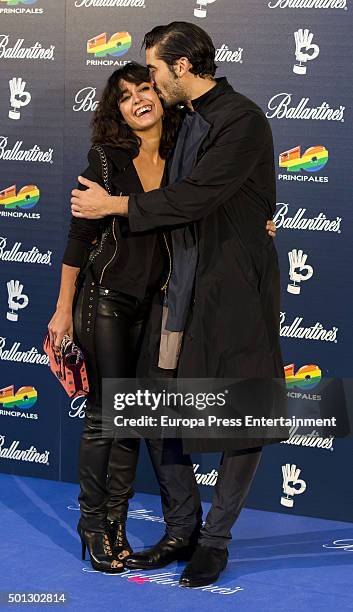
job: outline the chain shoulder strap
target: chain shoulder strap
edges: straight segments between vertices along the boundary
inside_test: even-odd
[[[102,173],[102,176],[105,188],[109,195],[111,196],[112,194],[109,183],[109,170],[107,157],[104,150],[100,145],[97,144],[92,146],[92,149],[96,150],[100,157]],[[111,231],[111,224],[109,224],[102,233],[101,239],[99,244],[94,247],[89,256],[89,263],[92,263],[97,256],[102,252],[103,246]]]
[[[112,195],[109,183],[109,173],[108,162],[107,157],[104,150],[100,145],[97,144],[92,146],[92,149],[96,150],[98,153],[100,157],[102,170],[102,176],[106,190],[110,196]]]

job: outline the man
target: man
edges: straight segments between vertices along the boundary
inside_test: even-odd
[[[93,218],[111,214],[128,215],[131,231],[143,231],[166,226],[173,228],[174,267],[178,273],[171,281],[169,311],[165,329],[180,335],[182,342],[177,362],[179,378],[283,378],[283,366],[279,344],[279,275],[277,255],[273,242],[264,231],[266,220],[275,212],[275,179],[272,134],[264,114],[256,104],[233,90],[225,78],[215,79],[215,48],[209,36],[200,28],[187,22],[174,22],[168,25],[156,27],[145,36],[146,59],[157,87],[167,105],[181,104],[190,108],[180,131],[172,165],[172,184],[165,188],[127,197],[109,197],[92,182],[78,178],[88,189],[84,191],[73,190],[72,215]],[[242,507],[259,463],[263,440],[228,439],[183,440],[182,448],[177,441],[165,440],[165,450],[171,459],[163,462],[161,449],[157,474],[161,487],[163,509],[167,525],[166,535],[151,549],[132,555],[126,565],[132,569],[156,569],[176,560],[191,558],[180,579],[181,586],[196,587],[213,583],[227,564],[227,544],[231,538],[230,531]],[[200,532],[200,500],[190,458],[182,452],[203,452],[224,451],[212,504],[204,526]],[[186,257],[182,249],[186,243],[191,247]]]

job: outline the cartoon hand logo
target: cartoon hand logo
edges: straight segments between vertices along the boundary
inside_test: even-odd
[[[314,35],[310,33],[309,29],[300,29],[294,33],[296,48],[295,54],[297,62],[299,62],[299,65],[295,64],[293,68],[293,72],[300,75],[305,75],[307,72],[307,68],[304,64],[309,61],[316,59],[320,53],[320,49],[318,45],[312,44],[312,40]]]
[[[308,256],[301,250],[294,249],[288,253],[290,267],[289,272],[289,277],[293,284],[287,284],[287,290],[289,293],[297,295],[300,294],[301,288],[296,283],[304,282],[310,279],[313,275],[313,269],[311,265],[305,264]]]
[[[204,18],[207,16],[207,5],[212,3],[216,1],[217,0],[196,0],[197,6],[198,7],[194,9],[194,15],[195,17]]]
[[[283,491],[285,495],[281,497],[281,504],[286,507],[291,508],[294,506],[294,496],[301,494],[305,492],[307,486],[305,481],[299,478],[301,471],[295,464],[286,464],[282,466],[283,482]],[[296,485],[300,485],[297,489]]]
[[[31,94],[25,91],[26,82],[19,78],[14,77],[9,81],[10,93],[10,104],[12,108],[9,111],[9,118],[16,120],[20,119],[21,114],[19,109],[24,106],[28,105],[31,100]]]
[[[11,321],[18,321],[18,316],[17,312],[13,312],[26,307],[29,303],[29,299],[27,295],[22,294],[23,286],[19,281],[14,281],[12,280],[7,283],[8,295],[8,305],[11,312],[7,312],[6,318]]]

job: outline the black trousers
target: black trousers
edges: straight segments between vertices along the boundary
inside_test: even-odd
[[[101,379],[105,377],[135,377],[136,363],[153,299],[149,295],[142,301],[123,293],[109,290],[100,287],[94,330],[94,354],[90,354],[81,339],[78,312],[74,317],[74,324],[77,341],[85,350],[91,366],[97,368],[99,389],[94,402],[87,399],[85,410],[86,414],[81,438],[79,456],[79,469],[81,525],[85,530],[104,531],[107,520],[126,520],[129,500],[134,494],[134,483],[139,450],[139,439],[113,439],[109,436],[105,436],[102,421],[102,396]],[[161,440],[146,440],[147,446],[160,488],[163,512],[167,522],[175,532],[191,533],[201,519],[201,506],[190,457],[182,455],[180,440],[170,441],[170,445],[165,446]],[[168,377],[174,374],[167,371],[156,373]],[[159,293],[154,295],[155,304],[160,298]]]
[[[135,363],[143,333],[144,325],[149,313],[151,299],[147,296],[143,301],[123,293],[100,287],[94,331],[94,354],[90,354],[81,339],[78,318],[74,315],[74,323],[77,340],[85,350],[92,368],[97,368],[99,388],[95,394],[96,398],[94,402],[87,398],[85,410],[86,415],[80,443],[79,460],[79,475],[80,491],[79,498],[82,528],[99,531],[105,530],[106,520],[126,519],[128,503],[134,492],[133,487],[139,450],[139,439],[114,439],[110,436],[105,437],[102,428],[102,377],[129,377],[135,375]]]
[[[95,327],[95,355],[88,355],[98,369],[99,391],[95,402],[86,401],[86,416],[80,444],[79,468],[81,524],[85,529],[101,531],[105,529],[106,520],[126,519],[129,500],[132,496],[139,450],[139,439],[113,439],[102,434],[101,379],[105,377],[131,377],[135,375],[135,367],[151,305],[150,296],[141,301],[122,293],[100,288]],[[202,512],[199,490],[196,481],[190,456],[183,453],[181,440],[167,439],[163,440],[145,440],[160,488],[162,507],[168,533],[178,537],[188,537],[193,531],[201,526]],[[224,548],[231,538],[230,531],[241,509],[256,471],[261,455],[261,448],[245,451],[223,453],[212,505],[200,534],[200,542],[206,545]],[[162,372],[151,365],[151,376],[161,376]],[[165,371],[165,377],[174,376],[175,372]],[[77,324],[75,331],[80,342],[80,331]],[[159,298],[155,296],[155,304]]]

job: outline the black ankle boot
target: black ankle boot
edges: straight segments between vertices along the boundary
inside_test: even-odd
[[[135,553],[126,559],[125,566],[131,569],[155,569],[162,568],[174,561],[184,561],[190,559],[195,549],[197,542],[198,533],[194,532],[193,536],[186,538],[170,536],[166,533],[160,541],[156,545],[151,548],[141,552]]]
[[[228,550],[207,546],[198,545],[190,561],[185,568],[178,583],[184,587],[200,587],[212,584],[218,580],[220,574],[226,567],[228,559]]]
[[[88,549],[90,559],[93,569],[103,572],[114,573],[119,573],[123,571],[124,567],[122,562],[114,558],[111,545],[110,539],[107,531],[91,531],[83,529],[79,522],[76,528],[81,538],[82,552],[82,560],[85,560],[86,546]]]
[[[130,545],[126,535],[126,525],[125,520],[119,520],[109,521],[109,519],[107,524],[111,542],[112,544],[112,553],[114,557],[122,561],[131,555],[133,551]]]

